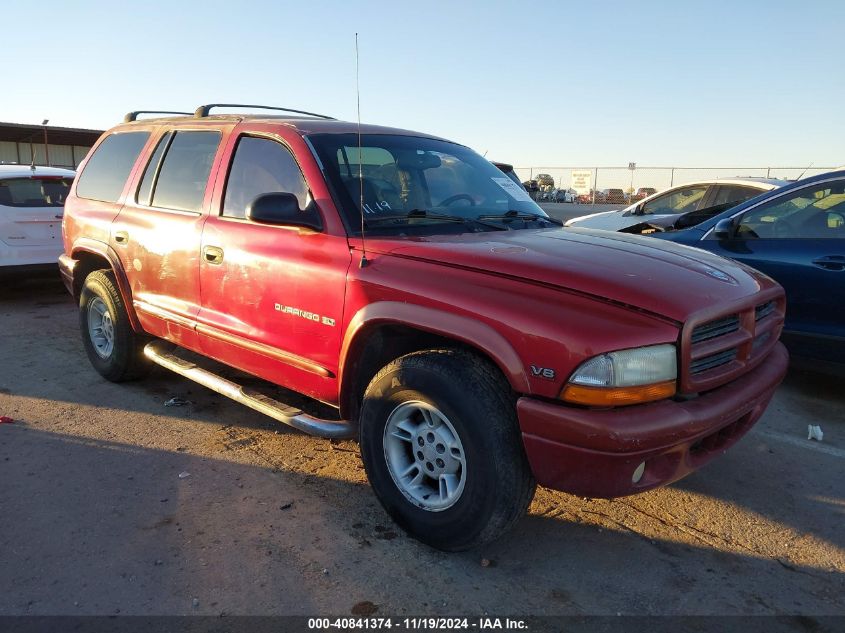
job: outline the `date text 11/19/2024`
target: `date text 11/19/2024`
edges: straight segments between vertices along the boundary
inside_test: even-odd
[[[527,630],[528,626],[525,620],[519,619],[491,617],[469,618],[422,617],[404,618],[374,617],[356,618],[308,618],[308,630],[329,630],[336,629],[355,630],[378,629],[433,630]]]

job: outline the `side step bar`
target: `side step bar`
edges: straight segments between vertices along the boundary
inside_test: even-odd
[[[346,439],[354,437],[356,431],[350,422],[325,420],[313,417],[294,407],[283,404],[265,395],[253,391],[248,392],[240,385],[202,368],[190,361],[178,357],[174,352],[171,345],[162,341],[153,341],[145,346],[144,355],[153,362],[270,417],[310,435],[332,439]]]

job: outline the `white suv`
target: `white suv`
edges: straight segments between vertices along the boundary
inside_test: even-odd
[[[25,274],[41,271],[57,270],[57,260],[63,249],[61,230],[64,203],[76,173],[68,169],[19,165],[0,165],[0,275]]]

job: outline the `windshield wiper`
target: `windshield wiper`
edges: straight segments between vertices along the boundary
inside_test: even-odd
[[[541,221],[545,221],[559,226],[563,226],[563,222],[555,218],[549,216],[526,212],[521,212],[514,210],[510,210],[501,215],[487,215],[479,216],[479,220],[489,219],[493,220],[497,219],[506,221],[516,219],[520,220]]]
[[[376,224],[406,222],[412,219],[430,219],[447,222],[453,222],[467,224],[479,225],[497,230],[507,230],[507,227],[497,224],[485,222],[482,219],[445,214],[423,209],[414,209],[405,214],[397,214],[364,218],[365,225],[375,226]]]

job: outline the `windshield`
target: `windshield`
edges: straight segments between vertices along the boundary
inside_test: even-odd
[[[381,219],[412,214],[415,223],[446,224],[443,216],[472,220],[517,213],[521,216],[548,217],[530,198],[523,188],[489,162],[468,148],[444,141],[427,138],[397,135],[362,135],[360,152],[357,134],[315,134],[308,137],[318,156],[328,179],[336,192],[348,228],[353,231],[360,226],[362,209],[365,220],[374,225]],[[363,177],[359,182],[359,169]]]
[[[45,177],[33,177],[13,178],[0,180],[0,205],[14,207],[62,207],[72,184],[73,178],[43,176]]]

